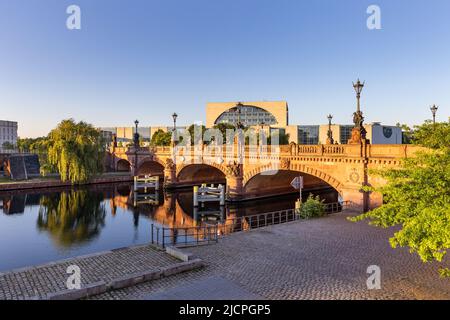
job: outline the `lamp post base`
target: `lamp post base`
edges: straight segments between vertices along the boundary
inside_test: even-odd
[[[364,140],[364,142],[369,143],[369,142],[365,137],[365,132],[362,131],[365,129],[357,128],[356,127],[352,129],[351,137],[348,141],[348,144],[361,144]]]

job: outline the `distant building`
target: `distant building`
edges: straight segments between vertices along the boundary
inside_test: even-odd
[[[262,125],[268,125],[274,127],[280,127],[285,128],[288,124],[288,105],[286,101],[259,101],[257,102],[221,102],[207,103],[206,110],[206,127],[210,128],[219,123],[227,123],[235,125],[239,122],[246,127]]]
[[[289,135],[289,141],[297,143],[310,145],[315,144],[325,144],[327,139],[327,135],[329,127],[328,125],[293,125],[286,127],[286,131]],[[366,137],[369,140],[371,144],[402,144],[402,133],[401,128],[394,126],[388,126],[375,122],[375,123],[363,125],[367,132]],[[334,141],[340,144],[346,144],[351,137],[351,132],[354,125],[345,125],[333,124],[331,127]]]
[[[0,120],[0,150],[4,150],[4,144],[7,143],[11,144],[11,145],[15,146],[17,145],[18,133],[17,134],[18,128],[18,123],[14,121],[12,121]],[[5,150],[3,151],[7,151],[9,150]]]
[[[107,144],[111,144],[113,135],[115,135],[117,139],[117,142],[122,144],[127,145],[133,142],[133,136],[135,132],[135,127],[103,127],[99,128],[101,133]],[[138,132],[143,142],[148,144],[150,142],[153,135],[156,131],[161,130],[164,132],[168,132],[173,130],[173,126],[143,126],[138,128]],[[183,132],[187,128],[183,126],[177,126],[177,132]]]

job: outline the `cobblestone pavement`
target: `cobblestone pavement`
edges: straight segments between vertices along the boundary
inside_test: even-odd
[[[437,272],[438,267],[436,263],[422,263],[418,257],[409,253],[406,248],[392,249],[387,240],[396,230],[375,228],[364,222],[356,223],[349,222],[346,218],[351,213],[340,213],[323,218],[289,223],[231,235],[220,240],[218,244],[183,249],[202,259],[206,264],[205,268],[119,290],[106,293],[92,298],[99,299],[137,299],[157,297],[167,293],[180,299],[196,299],[196,291],[183,290],[198,283],[208,283],[212,277],[220,277],[231,282],[247,292],[265,299],[450,299],[450,280],[440,278]],[[372,264],[381,267],[381,290],[368,290],[366,283],[368,276],[366,268]],[[450,262],[448,258],[443,264],[450,267]]]
[[[69,259],[34,267],[18,269],[8,273],[0,274],[0,300],[5,299],[24,299],[34,297],[44,298],[48,293],[52,293],[67,289],[66,282],[69,276],[66,272],[69,265],[75,265],[80,266],[82,287],[102,280],[109,281],[115,278],[133,273],[147,270],[152,271],[181,262],[162,251],[156,250],[149,246],[137,246],[135,247],[125,248]]]
[[[169,289],[165,291],[156,292],[142,297],[145,300],[175,300],[186,299],[187,296],[192,300],[259,300],[263,299],[259,296],[251,293],[242,288],[231,281],[218,276],[212,276],[196,281],[190,283],[184,286],[180,286]]]

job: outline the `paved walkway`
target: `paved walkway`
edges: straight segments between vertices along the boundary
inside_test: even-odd
[[[167,290],[149,294],[142,297],[145,300],[178,300],[186,299],[186,297],[191,300],[261,300],[261,297],[250,292],[230,281],[219,276],[213,276],[191,282],[187,284],[172,288]]]
[[[163,251],[156,250],[149,246],[137,246],[135,247],[118,249],[104,252],[60,261],[39,266],[19,269],[9,273],[0,274],[0,300],[7,299],[24,299],[34,297],[44,298],[48,293],[53,293],[67,289],[65,285],[70,274],[66,273],[68,266],[73,265],[80,267],[81,275],[81,287],[103,280],[108,282],[115,278],[143,271],[155,271],[179,263],[179,260],[167,254]]]
[[[243,299],[257,296],[266,299],[450,299],[450,279],[440,279],[437,271],[438,265],[434,263],[423,264],[416,255],[412,255],[405,249],[392,249],[387,240],[393,233],[394,229],[381,229],[369,226],[365,222],[355,223],[349,222],[346,218],[351,213],[340,213],[323,218],[278,225],[248,232],[237,233],[220,240],[218,244],[185,249],[203,260],[207,264],[205,268],[185,273],[123,289],[110,292],[94,297],[98,299],[157,299],[161,298],[196,299],[200,289],[208,290],[214,286],[218,292],[223,286],[224,296],[228,297],[229,287],[237,288],[237,296]],[[381,267],[381,290],[368,290],[366,283],[368,276],[367,269],[371,264]],[[445,265],[450,266],[450,260],[447,258]],[[211,297],[222,297],[219,292]]]

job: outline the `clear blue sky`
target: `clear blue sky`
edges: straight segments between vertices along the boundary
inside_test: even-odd
[[[180,125],[205,120],[205,104],[209,101],[287,100],[290,108],[290,122],[305,124],[325,123],[327,113],[333,113],[336,123],[350,123],[356,105],[351,82],[359,77],[366,82],[362,102],[367,122],[378,121],[388,124],[403,123],[414,124],[430,118],[429,106],[434,103],[439,104],[438,119],[447,121],[450,111],[450,1],[446,0],[307,0],[127,0],[0,0],[0,119],[19,120],[19,133],[22,137],[44,135],[62,119],[70,117],[90,122],[98,126],[130,126],[137,117],[143,125],[171,124],[171,112],[178,112]],[[66,28],[66,7],[71,4],[80,5],[82,12],[82,30],[71,31]],[[381,6],[382,30],[368,30],[366,26],[367,8],[371,3]]]

